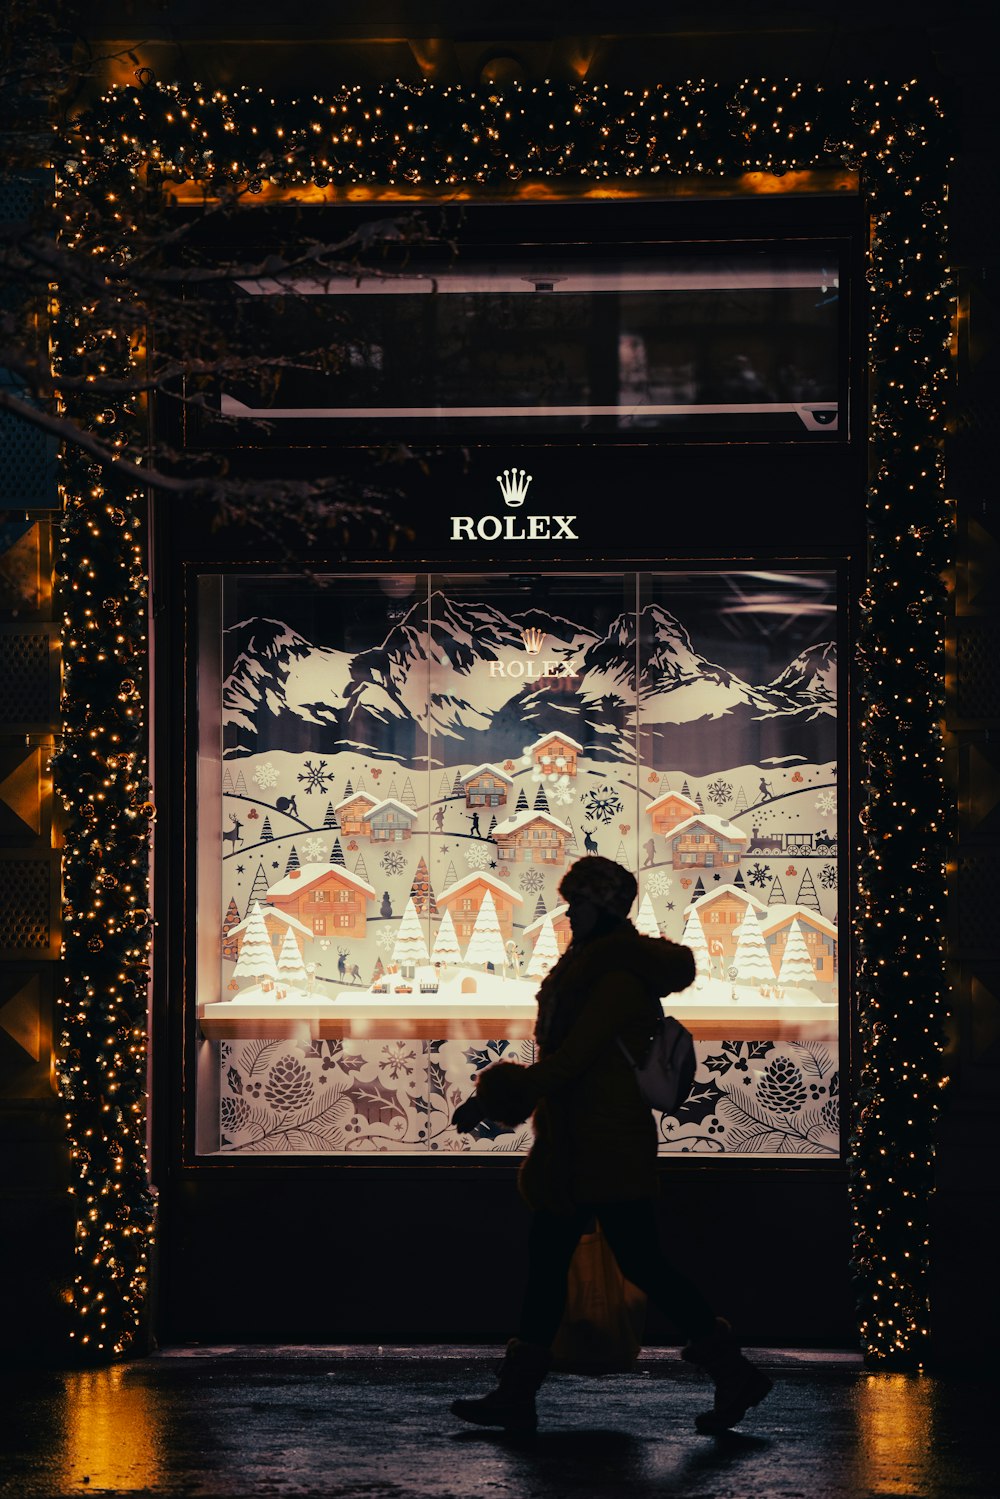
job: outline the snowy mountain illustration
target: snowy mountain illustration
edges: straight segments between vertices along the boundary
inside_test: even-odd
[[[422,600],[376,644],[353,655],[314,645],[275,620],[249,619],[225,631],[228,668],[223,697],[228,757],[276,748],[329,752],[350,747],[407,763],[457,764],[519,756],[525,743],[556,729],[570,734],[593,760],[633,759],[638,722],[640,758],[660,769],[700,774],[795,752],[808,760],[828,760],[835,756],[836,663],[833,643],[809,646],[769,683],[755,685],[699,654],[680,620],[659,604],[619,614],[602,637],[586,626],[537,608],[508,613],[488,603],[453,600],[438,592],[429,611]],[[525,653],[524,630],[540,629],[546,640],[538,657]],[[537,676],[546,660],[549,676]]]

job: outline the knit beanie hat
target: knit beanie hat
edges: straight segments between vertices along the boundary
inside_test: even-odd
[[[559,893],[566,902],[583,899],[621,918],[627,917],[637,894],[637,881],[630,871],[613,861],[598,855],[586,855],[573,864],[561,881]]]

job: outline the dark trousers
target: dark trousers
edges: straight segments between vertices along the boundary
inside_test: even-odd
[[[530,1229],[528,1274],[518,1333],[520,1340],[549,1347],[555,1337],[565,1309],[569,1266],[580,1237],[595,1216],[625,1278],[641,1289],[686,1339],[703,1337],[712,1331],[716,1316],[698,1286],[669,1262],[660,1245],[653,1202],[649,1199],[580,1205],[569,1213],[534,1212]]]

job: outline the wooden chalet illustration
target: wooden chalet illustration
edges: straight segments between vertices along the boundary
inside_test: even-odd
[[[365,792],[356,792],[336,805],[334,809],[343,834],[349,836],[365,835],[368,831],[364,821],[366,814],[378,804],[378,799]]]
[[[651,819],[653,833],[668,836],[680,823],[699,815],[700,811],[696,802],[692,798],[671,790],[648,804],[645,809],[646,813]]]
[[[491,895],[497,914],[500,931],[505,942],[513,938],[513,918],[515,906],[523,904],[524,896],[509,887],[506,882],[487,872],[478,871],[462,877],[438,894],[437,902],[440,912],[450,911],[457,938],[464,944],[471,938],[478,914],[488,891]]]
[[[365,829],[373,841],[401,842],[410,839],[417,814],[413,809],[394,799],[389,799],[376,804],[363,814]]]
[[[291,916],[313,936],[337,939],[364,938],[366,929],[367,903],[375,897],[374,887],[342,866],[323,863],[307,863],[270,886],[266,898],[269,905]],[[263,909],[267,920],[267,905]]]
[[[776,975],[780,970],[782,958],[792,922],[798,921],[814,971],[816,982],[833,984],[836,978],[838,962],[838,940],[836,927],[818,912],[806,907],[791,905],[776,905],[766,909],[766,914],[761,917],[762,931]]]
[[[497,825],[492,834],[498,853],[498,858],[505,863],[530,862],[560,866],[564,863],[566,844],[571,834],[570,828],[552,815],[538,811],[526,810]]]
[[[510,792],[513,786],[513,780],[494,765],[486,764],[478,767],[462,778],[461,783],[465,791],[466,807],[471,808],[487,807],[492,808],[505,806]]]
[[[524,936],[529,939],[534,947],[547,917],[551,918],[556,938],[559,955],[562,956],[569,947],[572,937],[572,933],[568,917],[568,906],[560,903],[545,914],[523,928]]]
[[[736,951],[738,931],[748,908],[752,906],[761,922],[769,908],[747,892],[729,884],[717,887],[699,899],[693,908],[689,920],[700,920],[712,961],[722,960],[727,966]]]
[[[747,843],[747,835],[736,825],[711,814],[699,813],[676,825],[668,836],[672,864],[675,869],[704,868],[737,866]]]
[[[287,931],[291,931],[299,948],[300,956],[304,955],[305,943],[313,938],[313,930],[287,911],[267,904],[261,904],[261,912],[267,933],[276,957],[279,953]],[[232,927],[227,935],[236,942],[236,956],[239,956],[250,920],[249,916],[238,924]]]
[[[583,746],[567,735],[555,731],[541,737],[527,748],[534,765],[547,774],[564,774],[574,777],[577,773],[577,757],[583,753]]]

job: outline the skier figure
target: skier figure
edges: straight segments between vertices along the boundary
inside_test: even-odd
[[[471,817],[470,836],[481,838],[481,834],[478,813],[473,813]]]
[[[445,812],[443,808],[439,807],[434,814],[434,820],[437,832],[442,832],[445,818]]]
[[[638,890],[632,873],[599,855],[578,860],[564,875],[559,892],[567,907],[573,942],[544,980],[538,993],[537,1061],[528,1067],[502,1061],[478,1073],[476,1093],[456,1110],[452,1120],[457,1130],[469,1133],[485,1118],[511,1125],[533,1118],[534,1142],[518,1173],[519,1192],[533,1214],[528,1239],[528,1275],[517,1333],[507,1346],[496,1389],[482,1397],[455,1400],[451,1413],[468,1422],[526,1434],[537,1430],[535,1395],[549,1371],[549,1349],[563,1317],[570,1262],[580,1236],[595,1216],[624,1275],[646,1293],[686,1338],[685,1360],[701,1367],[715,1382],[714,1407],[695,1418],[697,1431],[717,1435],[738,1422],[771,1390],[771,1380],[744,1357],[731,1326],[718,1316],[700,1288],[670,1262],[659,1241],[653,1204],[659,1192],[656,1127],[614,1039],[638,1050],[662,1011],[660,996],[687,988],[696,974],[691,951],[664,939],[640,936],[627,918]]]
[[[759,789],[761,800],[763,800],[765,796],[769,797],[774,795],[772,789],[763,776],[759,783]]]
[[[643,866],[645,868],[653,866],[655,851],[655,840],[651,837],[644,846],[645,858]]]

